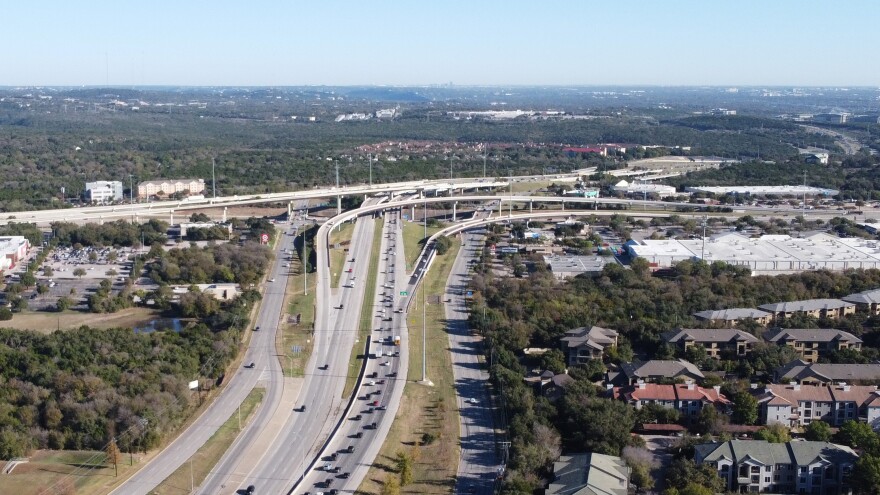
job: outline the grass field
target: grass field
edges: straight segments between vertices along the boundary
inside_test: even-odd
[[[95,328],[133,327],[147,322],[160,316],[158,310],[137,307],[125,309],[113,314],[102,314],[74,311],[67,311],[59,313],[51,312],[32,312],[16,313],[12,320],[0,322],[0,327],[19,329],[28,329],[44,333],[49,333],[59,329],[65,330],[72,329],[85,325]]]
[[[307,275],[308,294],[304,293],[303,281],[304,276],[299,251],[295,251],[290,269],[292,274],[287,284],[285,304],[288,314],[281,317],[279,334],[280,338],[278,353],[282,356],[281,363],[285,376],[302,377],[312,349],[312,337],[314,329],[315,315],[315,301],[317,273]],[[291,321],[287,317],[295,318],[296,314],[301,314],[301,319],[298,325]],[[300,352],[296,353],[292,351],[293,346],[300,346]]]
[[[150,493],[156,495],[190,494],[191,475],[197,487],[203,481],[209,472],[217,463],[235,439],[240,432],[238,414],[234,413],[202,447],[199,451]],[[244,427],[263,397],[264,389],[254,388],[241,404],[241,426]]]
[[[106,493],[115,480],[120,479],[131,468],[128,454],[122,454],[119,466],[120,478],[116,478],[113,464],[105,464],[106,453],[98,451],[38,451],[30,457],[29,462],[17,465],[11,474],[0,477],[0,493],[22,495],[53,495],[58,494],[71,495],[79,493]]]
[[[338,288],[343,268],[345,263],[347,250],[351,240],[356,222],[348,222],[341,225],[339,229],[333,228],[329,236],[331,285],[331,288]],[[339,245],[338,249],[333,246]]]
[[[424,230],[424,224],[420,222],[403,221],[403,230],[404,250],[407,267],[407,273],[410,273],[413,268],[413,265],[417,260],[425,239]],[[445,225],[434,227],[428,227],[427,232],[429,237],[446,226]]]
[[[384,218],[379,218],[374,225],[374,235],[371,248],[371,253],[365,285],[366,288],[362,304],[360,320],[358,326],[358,336],[351,351],[345,384],[342,396],[347,397],[355,385],[362,361],[358,356],[362,354],[365,341],[370,337],[374,315],[373,306],[376,283],[378,276],[378,268],[381,242],[384,226]]]
[[[415,455],[413,483],[401,489],[401,493],[430,495],[452,493],[459,459],[459,419],[455,399],[454,382],[451,366],[443,305],[430,303],[426,308],[427,330],[427,374],[436,386],[428,387],[415,382],[421,379],[422,353],[422,290],[427,287],[427,296],[442,295],[453,263],[460,247],[460,242],[456,238],[447,254],[437,257],[422,287],[416,292],[408,320],[409,334],[409,359],[408,379],[395,420],[388,435],[367,476],[356,493],[373,495],[381,493],[381,485],[386,476],[398,476],[394,469],[394,456],[399,450]],[[437,439],[431,443],[417,447],[426,433]]]

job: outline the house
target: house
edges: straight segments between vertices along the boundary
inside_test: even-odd
[[[858,293],[852,294],[842,298],[843,301],[855,304],[857,309],[861,311],[866,311],[873,315],[880,315],[880,289],[875,289]]]
[[[528,376],[523,379],[526,383],[533,386],[535,393],[544,396],[551,400],[555,400],[561,397],[566,387],[575,380],[566,373],[556,374],[549,370],[539,371],[541,370],[533,370]]]
[[[732,327],[741,321],[748,320],[753,320],[760,324],[765,326],[769,324],[772,319],[772,314],[762,310],[751,308],[731,308],[720,310],[710,310],[693,313],[698,320],[703,321],[722,324],[727,327]]]
[[[731,440],[726,442],[695,445],[695,462],[699,465],[707,464],[713,467],[724,482],[727,492],[766,492],[791,494],[844,495],[853,493],[848,481],[858,455],[848,447],[826,442],[798,441],[783,443],[749,440]]]
[[[742,330],[730,329],[680,329],[676,331],[666,333],[662,336],[666,342],[678,348],[683,352],[694,346],[702,346],[709,357],[720,360],[722,352],[739,356],[746,356],[751,350],[753,344],[759,341],[756,337]]]
[[[661,407],[678,410],[683,418],[696,418],[707,404],[720,408],[726,406],[730,403],[720,391],[720,385],[709,389],[698,386],[691,380],[683,384],[665,384],[647,383],[640,381],[635,385],[624,387],[616,387],[612,389],[612,398],[622,400],[635,407],[637,410],[648,404],[653,404]]]
[[[833,329],[776,329],[765,334],[763,338],[769,342],[781,345],[787,345],[795,349],[803,360],[809,362],[816,362],[820,356],[826,355],[834,351],[849,349],[861,351],[862,340],[845,331]]]
[[[670,381],[678,379],[691,380],[700,380],[705,378],[702,372],[693,364],[683,359],[677,360],[652,360],[644,362],[621,363],[619,371],[609,371],[606,375],[606,383],[618,385],[634,385],[640,380],[645,382]]]
[[[547,495],[628,495],[630,469],[622,459],[618,457],[595,453],[577,454],[560,456],[553,466],[553,480],[544,492]]]
[[[789,384],[769,384],[762,390],[757,392],[761,422],[766,425],[781,424],[787,427],[803,427],[814,421],[821,420],[833,426],[839,426],[850,420],[866,422],[875,428],[880,426],[880,394],[876,386],[850,385],[844,383],[825,385],[805,385],[791,383]]]
[[[759,306],[759,309],[772,313],[775,318],[788,318],[798,314],[812,316],[816,318],[838,318],[855,313],[855,304],[837,299],[812,299],[806,300],[767,304]]]
[[[583,327],[574,329],[566,332],[566,336],[561,339],[562,349],[566,356],[566,361],[569,365],[582,364],[594,359],[601,359],[606,348],[617,346],[618,333],[614,330],[593,326],[589,328]]]
[[[776,369],[774,373],[775,381],[785,383],[793,382],[801,384],[829,384],[835,382],[843,382],[857,384],[880,384],[880,363],[856,364],[811,363],[801,360],[795,360]]]

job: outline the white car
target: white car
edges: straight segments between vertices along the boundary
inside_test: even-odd
[[[275,282],[276,280],[275,278],[271,278],[270,280],[269,278],[269,282]]]
[[[466,402],[470,404],[479,404],[479,402],[477,399],[473,398],[470,398],[466,399]]]

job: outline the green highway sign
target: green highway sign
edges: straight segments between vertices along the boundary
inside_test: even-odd
[[[406,291],[401,291],[400,294],[400,296],[408,296],[408,292]]]

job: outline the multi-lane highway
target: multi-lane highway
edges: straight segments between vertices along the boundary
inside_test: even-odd
[[[122,495],[147,494],[157,486],[195,453],[236,410],[238,406],[261,379],[268,382],[267,391],[254,422],[259,422],[280,398],[281,388],[280,384],[281,374],[275,350],[275,335],[282,309],[287,279],[287,270],[281,257],[277,256],[266,279],[275,281],[267,281],[255,327],[261,330],[251,332],[250,344],[243,357],[243,364],[255,363],[253,368],[240,367],[225,386],[218,398],[176,439],[138,472],[111,493]],[[281,249],[293,249],[293,235],[280,237],[277,246]]]
[[[489,377],[488,371],[481,361],[482,343],[479,337],[472,334],[468,325],[468,311],[465,298],[470,275],[469,270],[470,262],[476,258],[483,249],[482,232],[468,231],[461,234],[461,248],[455,260],[445,289],[446,299],[445,312],[460,421],[460,436],[461,446],[455,493],[466,494],[491,495],[494,490],[494,482],[501,464],[497,454],[495,432],[493,421],[492,404],[487,388]]]

